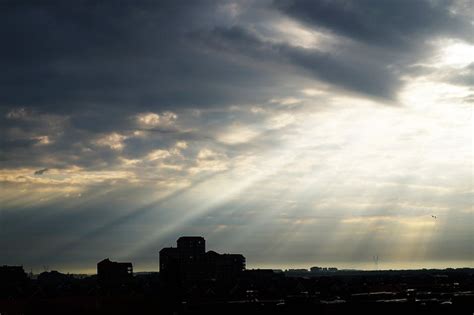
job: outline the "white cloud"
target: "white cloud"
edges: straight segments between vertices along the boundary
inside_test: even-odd
[[[227,128],[223,131],[217,137],[218,141],[228,144],[239,144],[248,142],[255,138],[258,134],[260,133],[250,126],[235,124],[232,126]]]
[[[306,88],[301,90],[302,93],[308,96],[317,96],[322,95],[327,93],[328,92],[324,89],[318,89],[310,88]]]
[[[147,155],[147,159],[150,161],[161,160],[167,158],[171,156],[171,154],[168,150],[164,150],[160,149],[159,150],[155,150],[151,152]]]
[[[168,126],[172,125],[177,120],[178,116],[174,113],[170,111],[167,111],[160,114],[154,113],[153,112],[143,113],[136,115],[136,118],[139,124],[145,127],[149,127]]]
[[[266,120],[265,126],[270,129],[279,129],[287,126],[291,124],[296,120],[294,115],[290,113],[280,113],[270,117]]]
[[[175,148],[182,149],[186,149],[188,146],[187,142],[183,141],[178,141],[175,146],[177,147]]]
[[[285,98],[275,98],[270,100],[270,103],[274,103],[286,106],[293,105],[297,104],[302,102],[304,100],[294,97],[287,97]]]
[[[123,149],[125,145],[124,146],[124,141],[129,137],[116,132],[112,132],[114,133],[107,134],[100,137],[94,141],[95,144],[99,146],[103,146],[108,147],[113,150],[117,150],[118,151]]]
[[[212,150],[208,148],[204,148],[198,151],[196,158],[195,165],[189,168],[188,172],[192,175],[207,171],[208,172],[215,172],[227,170],[229,167],[229,160],[226,154]]]
[[[465,67],[474,62],[474,46],[464,42],[451,40],[442,40],[435,44],[439,50],[438,54],[433,57],[433,62],[435,67],[451,67],[459,69]]]
[[[38,137],[33,137],[33,139],[38,141],[37,144],[38,145],[47,145],[52,143],[53,141],[47,136],[36,136]]]
[[[17,108],[9,111],[6,115],[7,118],[17,120],[22,119],[28,116],[29,115],[28,111],[24,108]]]

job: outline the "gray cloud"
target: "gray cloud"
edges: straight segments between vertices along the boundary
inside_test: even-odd
[[[107,2],[81,2],[71,7],[55,1],[37,4],[2,2],[1,25],[4,46],[1,55],[0,87],[5,91],[0,98],[0,105],[33,106],[60,113],[83,112],[87,109],[94,110],[98,104],[109,111],[134,111],[141,108],[160,110],[165,108],[221,106],[238,102],[259,102],[284,92],[276,88],[288,74],[285,64],[296,65],[293,75],[310,76],[349,89],[376,96],[392,96],[400,84],[396,74],[386,66],[403,64],[409,53],[419,55],[425,41],[436,36],[457,36],[469,41],[472,28],[463,16],[450,14],[451,2],[405,1],[364,1],[348,4],[338,1],[277,1],[274,6],[250,2],[235,19],[229,10],[224,10],[225,4],[211,1],[181,2],[139,2],[135,4]],[[329,53],[289,46],[285,43],[274,45],[262,41],[245,30],[250,27],[258,32],[262,23],[251,11],[256,8],[267,21],[275,19],[274,7],[283,13],[316,29],[323,28],[383,50],[378,56],[372,56],[356,45],[342,46]],[[208,47],[209,39],[232,48],[231,55]],[[241,63],[241,54],[251,54],[255,60]],[[260,62],[275,61],[267,68],[259,67]]]
[[[470,87],[474,87],[474,63],[472,63],[467,66],[461,69],[459,69],[453,70],[451,74],[448,74],[448,80],[457,85],[462,85]]]
[[[423,0],[413,1],[406,0],[398,1],[378,1],[366,0],[354,2],[350,2],[339,0],[333,1],[275,0],[276,7],[284,13],[314,27],[327,29],[337,34],[373,45],[386,47],[390,49],[400,50],[411,49],[423,44],[424,40],[434,37],[456,37],[472,42],[472,26],[468,18],[462,12],[456,11],[456,1],[427,1]]]
[[[188,34],[197,29],[209,29],[211,23],[223,24],[226,17],[216,18],[221,12],[218,5],[203,1],[190,4],[167,2],[154,3],[144,2],[133,5],[121,3],[82,3],[71,8],[55,2],[41,5],[24,5],[2,4],[2,29],[15,30],[4,34],[5,49],[1,52],[3,72],[0,81],[3,90],[11,92],[2,95],[0,103],[42,107],[64,112],[66,103],[69,111],[82,111],[88,108],[94,109],[96,105],[127,108],[160,108],[195,105],[213,105],[231,102],[234,98],[244,99],[248,94],[248,99],[256,98],[256,94],[241,93],[264,75],[256,69],[236,64],[222,56],[197,49],[195,39]],[[199,81],[193,80],[197,76],[201,77]]]
[[[211,33],[204,34],[205,40],[218,51],[229,51],[233,53],[239,53],[270,64],[269,66],[280,67],[282,65],[290,66],[302,76],[320,80],[349,90],[372,96],[384,98],[394,98],[397,90],[401,84],[396,74],[387,67],[386,60],[365,59],[353,54],[352,46],[335,47],[335,51],[327,52],[309,48],[297,47],[282,43],[273,43],[259,39],[257,36],[240,27],[233,27],[227,29],[217,28]],[[284,67],[279,71],[284,71]]]

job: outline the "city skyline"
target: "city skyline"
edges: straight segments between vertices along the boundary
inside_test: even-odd
[[[411,262],[407,263],[396,263],[388,264],[380,261],[378,256],[373,256],[371,261],[356,263],[337,263],[331,266],[331,262],[324,261],[302,264],[282,263],[278,264],[273,263],[265,264],[253,264],[244,259],[247,270],[271,270],[287,272],[294,270],[304,270],[310,273],[312,268],[318,268],[335,269],[341,271],[365,271],[418,270],[426,269],[431,270],[470,268],[470,261],[454,263],[448,265],[444,262],[437,264],[424,264],[416,265]],[[57,268],[53,265],[46,264],[36,270],[32,268],[24,269],[32,274],[39,274],[43,272],[56,271],[64,272],[68,274],[89,275],[97,274],[97,265],[91,266],[86,269],[66,270]],[[164,249],[176,249],[170,244],[158,250],[157,259],[156,264],[143,266],[139,264],[137,269],[133,260],[125,264],[131,264],[134,273],[155,273],[161,271],[159,253]],[[102,256],[100,261],[114,261],[115,257]],[[229,255],[229,250],[222,249],[223,255]],[[195,236],[182,236],[179,238],[188,237],[197,237]],[[24,267],[22,264],[11,264]],[[374,257],[377,257],[377,262],[373,261]],[[214,253],[214,249],[209,251]]]
[[[440,270],[469,268],[469,263],[465,265],[451,265],[447,267],[443,265],[420,265],[418,268],[411,264],[408,268],[404,268],[403,265],[397,264],[395,268],[388,266],[382,266],[385,268],[380,268],[378,255],[372,257],[373,261],[371,267],[366,263],[349,265],[338,268],[332,265],[316,263],[312,265],[277,265],[273,264],[267,265],[249,265],[243,254],[230,254],[228,250],[224,250],[221,255],[212,249],[208,249],[205,238],[201,236],[195,236],[183,235],[176,240],[177,246],[175,247],[171,244],[158,250],[158,264],[147,269],[135,269],[135,265],[133,261],[125,262],[115,262],[113,257],[102,257],[100,261],[92,268],[75,272],[59,270],[49,265],[42,266],[42,270],[38,270],[28,269],[29,275],[37,275],[43,272],[64,272],[71,275],[99,275],[99,265],[104,263],[114,265],[119,269],[128,270],[129,275],[144,273],[163,273],[164,266],[171,264],[178,264],[181,259],[174,261],[181,255],[188,259],[189,253],[200,256],[215,255],[222,257],[229,256],[240,256],[238,266],[242,265],[243,270],[272,270],[278,272],[296,272],[299,277],[303,271],[311,273],[315,272],[352,271],[378,271],[385,272],[389,271],[430,270]],[[180,250],[180,243],[189,242],[185,239],[193,240],[197,239],[203,243],[202,248],[196,250],[190,249],[186,250],[182,253],[178,254]],[[25,268],[22,264],[12,268]],[[9,267],[5,264],[4,267]]]
[[[26,270],[42,271],[44,267],[71,273],[93,272],[98,261],[108,256],[113,261],[133,261],[135,271],[157,271],[159,249],[172,245],[179,235],[202,235],[218,253],[243,253],[249,268],[308,268],[315,265],[351,269],[401,269],[474,267],[474,189],[473,185],[474,135],[473,106],[474,96],[474,13],[472,0],[360,1],[290,0],[192,1],[80,1],[74,4],[52,1],[0,1],[0,26],[3,35],[0,68],[0,265],[23,265]]]

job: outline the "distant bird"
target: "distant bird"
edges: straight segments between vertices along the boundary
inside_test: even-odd
[[[432,218],[437,219],[437,216],[435,215],[431,215]]]
[[[40,169],[34,172],[34,175],[42,175],[46,172],[50,170],[47,168],[42,168],[44,169]]]

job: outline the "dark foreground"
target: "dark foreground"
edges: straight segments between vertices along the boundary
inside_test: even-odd
[[[449,269],[444,270],[392,271],[365,272],[361,271],[342,271],[322,273],[276,273],[269,270],[247,270],[237,279],[222,281],[211,279],[204,281],[178,285],[163,282],[158,273],[136,274],[128,283],[100,283],[95,276],[81,277],[53,272],[44,273],[34,278],[19,278],[3,276],[0,283],[0,315],[21,314],[222,314],[470,314],[474,314],[474,269]]]

